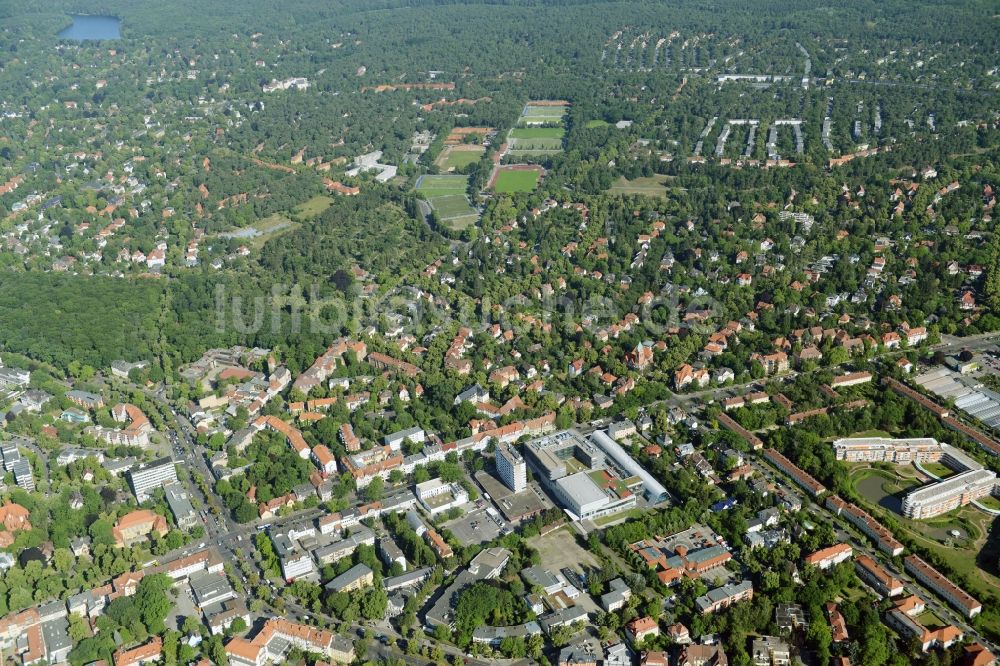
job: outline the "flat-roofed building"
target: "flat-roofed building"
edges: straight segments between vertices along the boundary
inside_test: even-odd
[[[967,471],[909,492],[904,498],[902,507],[904,516],[917,519],[930,518],[947,512],[993,493],[997,484],[996,474],[990,470],[981,469]]]
[[[914,462],[937,462],[942,458],[943,452],[941,445],[934,438],[910,438],[906,439],[873,437],[864,437],[860,438],[843,438],[832,442],[837,459],[849,462],[881,462],[899,464],[908,464]]]
[[[189,528],[193,526],[197,523],[198,519],[197,513],[192,504],[187,490],[179,483],[171,483],[164,486],[164,490],[167,503],[178,527],[183,528]]]
[[[761,636],[751,640],[751,658],[754,666],[785,666],[791,663],[790,647],[787,641],[775,636]]]
[[[752,599],[753,595],[753,587],[751,581],[744,580],[736,584],[728,584],[711,590],[703,596],[698,597],[695,601],[695,607],[703,615],[713,613],[740,601]]]
[[[446,483],[439,478],[435,478],[415,485],[415,493],[422,506],[432,516],[445,512],[454,507],[461,506],[469,502],[469,494],[460,483]]]
[[[562,505],[577,519],[591,519],[626,510],[636,505],[636,497],[624,485],[621,481],[602,471],[592,472],[582,471],[559,479],[553,484],[553,491]],[[592,475],[608,475],[610,481],[600,486]]]
[[[162,487],[170,483],[177,483],[178,479],[174,462],[171,458],[165,457],[150,462],[137,465],[128,470],[126,475],[130,487],[137,501],[141,503],[150,497],[155,489]]]
[[[191,589],[194,600],[198,607],[203,609],[212,604],[219,603],[237,597],[231,586],[225,573],[221,572],[198,571],[191,574],[188,578],[188,583]]]
[[[496,446],[496,455],[495,459],[498,474],[502,482],[515,493],[525,490],[527,486],[527,473],[525,459],[510,443],[502,442]]]

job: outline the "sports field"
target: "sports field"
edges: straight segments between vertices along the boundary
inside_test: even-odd
[[[435,162],[441,169],[447,171],[461,169],[480,160],[485,151],[484,147],[478,145],[466,144],[447,146],[442,151]]]
[[[562,118],[567,112],[567,108],[560,106],[534,106],[529,104],[525,106],[519,119],[519,125],[525,125],[551,123],[561,122]]]
[[[470,205],[465,195],[450,195],[435,197],[429,200],[432,207],[442,221],[447,221],[456,218],[472,216],[476,216],[476,212]]]
[[[418,193],[424,198],[428,200],[435,197],[454,195],[464,195],[468,185],[468,176],[460,175],[423,175],[418,178],[415,188]]]
[[[530,140],[539,139],[562,139],[565,134],[565,129],[561,127],[521,127],[510,130],[509,138],[518,139]]]
[[[497,175],[494,187],[495,191],[502,193],[531,192],[536,188],[541,174],[536,170],[501,170]]]

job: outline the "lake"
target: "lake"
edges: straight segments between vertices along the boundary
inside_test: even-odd
[[[104,40],[115,40],[121,38],[120,30],[121,22],[117,17],[111,16],[77,15],[72,15],[73,23],[58,34],[58,38],[78,41],[91,40],[99,41]]]

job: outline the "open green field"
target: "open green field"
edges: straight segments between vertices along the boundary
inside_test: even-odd
[[[435,197],[454,195],[464,195],[468,185],[468,176],[460,175],[423,175],[418,180],[416,186],[416,191],[424,198],[428,200]]]
[[[480,160],[485,152],[485,148],[481,146],[469,145],[463,145],[456,146],[449,146],[444,149],[435,162],[442,170],[459,170]]]
[[[894,435],[886,431],[877,429],[872,429],[870,430],[857,432],[850,435],[851,438],[874,438],[879,437],[886,438],[890,438]]]
[[[601,119],[588,120],[585,126],[588,130],[589,129],[605,127],[609,126],[609,123]]]
[[[509,138],[521,140],[550,139],[558,139],[561,141],[565,134],[565,129],[561,127],[519,127],[511,130],[509,134]]]
[[[604,527],[627,520],[641,518],[644,514],[642,509],[634,508],[626,511],[603,516],[593,519],[592,522],[599,527]]]
[[[300,226],[298,223],[294,222],[284,215],[277,212],[249,226],[232,232],[226,232],[219,235],[223,237],[241,239],[249,247],[253,249],[259,249],[269,240],[281,234],[286,233]]]
[[[534,170],[528,171],[516,171],[504,170],[498,174],[494,188],[496,192],[505,193],[528,192],[533,191],[537,186],[540,174],[539,172]]]
[[[641,195],[665,197],[668,191],[666,184],[668,177],[663,175],[656,175],[656,176],[637,178],[632,180],[628,180],[623,176],[613,183],[609,191],[613,193],[628,194],[637,194]]]
[[[331,197],[323,195],[317,195],[302,203],[293,210],[293,213],[303,218],[308,219],[316,217],[328,208],[334,202]]]

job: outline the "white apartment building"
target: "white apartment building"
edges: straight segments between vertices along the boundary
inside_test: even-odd
[[[496,446],[496,463],[497,471],[503,483],[515,493],[525,490],[527,486],[527,472],[524,457],[509,443],[503,442]]]
[[[915,490],[905,496],[902,507],[904,516],[909,518],[924,519],[937,516],[991,494],[996,487],[997,481],[995,472],[981,469],[967,471]]]

